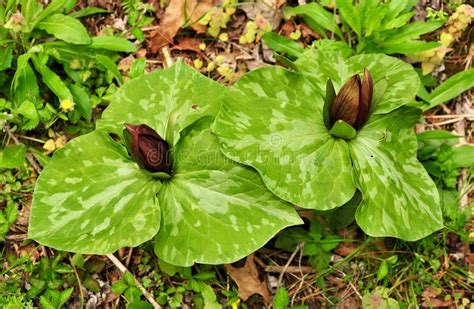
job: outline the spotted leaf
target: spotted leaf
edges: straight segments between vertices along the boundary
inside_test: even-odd
[[[112,140],[107,134],[95,131],[91,133],[78,137],[56,152],[53,158],[40,175],[36,185],[30,218],[29,237],[40,243],[57,249],[88,254],[106,254],[126,246],[136,246],[152,238],[157,232],[160,226],[160,209],[156,195],[160,187],[160,183],[147,175],[130,159],[125,148]]]
[[[97,129],[103,130],[120,135],[123,129],[123,123],[145,124],[151,127],[172,146],[178,142],[182,130],[200,118],[207,115],[215,115],[219,109],[226,88],[202,75],[179,60],[169,69],[159,70],[141,77],[134,79],[121,88],[113,98],[113,103],[104,112],[101,120],[97,121]]]
[[[352,168],[346,141],[332,138],[323,122],[322,111],[324,100],[321,94],[307,79],[300,75],[282,68],[261,68],[245,76],[235,85],[236,89],[225,98],[225,102],[213,128],[220,139],[223,152],[231,159],[252,166],[258,170],[268,188],[279,197],[301,207],[325,210],[340,206],[349,200],[355,192],[352,176]]]
[[[159,196],[163,215],[162,226],[156,238],[155,247],[156,255],[170,263],[189,266],[195,262],[216,264],[233,262],[244,257],[262,246],[279,231],[288,226],[303,223],[291,205],[279,199],[266,189],[258,174],[252,169],[238,164],[226,158],[219,150],[218,140],[210,131],[211,119],[203,119],[188,129],[176,147],[173,168],[174,174],[170,182],[165,182]]]
[[[356,173],[355,177],[357,185],[363,195],[363,201],[356,213],[356,219],[360,227],[368,234],[374,236],[388,236],[401,238],[407,240],[417,240],[443,227],[438,191],[434,183],[416,157],[417,141],[413,128],[420,115],[420,111],[413,108],[403,108],[386,115],[378,115],[372,118],[362,129],[355,140],[350,141],[349,148]]]

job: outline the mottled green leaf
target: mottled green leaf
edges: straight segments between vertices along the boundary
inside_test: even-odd
[[[311,49],[301,55],[295,63],[302,72],[315,83],[322,92],[325,88],[327,79],[332,79],[337,92],[341,88],[343,84],[355,74],[361,74],[366,67],[370,72],[375,86],[382,80],[387,80],[387,85],[386,90],[374,111],[375,114],[380,114],[387,113],[411,102],[418,91],[420,82],[416,73],[410,65],[398,59],[381,54],[376,54],[360,55],[352,57],[346,60],[338,53],[321,52]],[[374,88],[374,93],[378,90]]]
[[[164,183],[160,196],[160,205],[162,205],[163,223],[155,242],[155,251],[160,258],[170,263],[185,266],[191,265],[195,262],[216,264],[233,262],[249,254],[262,246],[280,230],[288,226],[303,223],[291,206],[276,197],[268,191],[257,173],[252,169],[239,165],[228,159],[220,153],[218,139],[210,133],[210,121],[208,117],[198,122],[186,131],[180,141],[176,146],[173,166],[174,174],[170,182]]]
[[[152,238],[160,227],[160,210],[156,196],[161,184],[147,175],[129,158],[125,148],[117,144],[107,134],[96,131],[75,139],[56,152],[53,159],[42,172],[36,185],[30,219],[29,237],[40,243],[57,249],[87,254],[106,254],[126,246],[136,246]]]
[[[230,158],[244,164],[252,166],[258,170],[268,188],[278,196],[302,207],[326,210],[342,205],[352,197],[356,187],[362,192],[363,200],[356,213],[357,222],[367,234],[375,236],[391,236],[413,241],[442,228],[441,212],[436,187],[416,157],[417,142],[413,127],[419,116],[417,110],[400,106],[413,100],[418,88],[418,77],[410,66],[392,58],[380,55],[356,56],[346,61],[337,54],[311,52],[317,61],[308,58],[309,53],[299,67],[307,73],[294,73],[281,68],[263,68],[244,75],[227,97],[214,125],[214,130],[220,139],[223,152]],[[354,74],[362,71],[365,66],[370,69],[375,81],[374,97],[379,101],[367,123],[348,141],[330,136],[324,124],[322,113],[324,102],[321,93],[329,77],[338,87]],[[380,99],[378,86],[386,89]],[[410,80],[414,85],[406,83]]]
[[[132,80],[120,89],[113,99],[111,104],[104,113],[102,119],[97,124],[97,128],[121,135],[124,122],[133,123],[144,123],[153,128],[172,145],[179,141],[180,131],[198,119],[206,115],[215,115],[219,109],[222,97],[226,89],[215,82],[206,78],[196,71],[185,64],[180,60],[169,69],[157,71]]]
[[[217,264],[233,262],[258,249],[285,226],[303,223],[291,205],[279,199],[267,190],[258,174],[253,170],[227,159],[220,151],[217,137],[211,134],[210,126],[219,107],[219,100],[225,88],[202,77],[199,73],[180,62],[167,70],[162,70],[136,79],[125,86],[104,114],[100,129],[75,139],[57,152],[38,180],[31,213],[29,236],[38,242],[58,249],[82,253],[106,254],[124,246],[135,246],[149,239],[156,234],[155,250],[160,259],[176,265],[189,266],[195,262]],[[173,171],[169,180],[159,180],[140,168],[129,156],[125,147],[112,140],[107,131],[121,135],[124,122],[149,125],[163,136],[171,137]]]
[[[357,138],[349,142],[350,153],[355,170],[356,185],[362,193],[363,200],[356,213],[356,220],[360,227],[368,234],[372,236],[387,236],[400,238],[406,240],[417,240],[443,227],[438,192],[434,183],[416,157],[417,139],[413,128],[420,116],[419,110],[411,108],[403,108],[386,115],[378,115],[371,118],[358,134]]]
[[[301,207],[325,210],[340,206],[349,200],[356,191],[352,181],[352,171],[347,144],[344,140],[333,139],[324,125],[322,117],[323,98],[310,82],[297,73],[276,67],[258,69],[244,76],[236,85],[236,90],[226,96],[225,101],[214,127],[216,133],[220,138],[222,150],[229,158],[254,167],[260,172],[267,187],[278,196]]]

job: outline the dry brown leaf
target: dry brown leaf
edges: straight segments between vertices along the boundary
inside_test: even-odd
[[[195,0],[171,0],[160,21],[158,29],[155,30],[150,33],[149,44],[149,48],[152,53],[156,53],[162,47],[172,43],[174,37],[178,31],[185,23],[185,13],[184,6],[186,2],[186,10],[187,24],[192,25],[208,11],[213,7],[212,0],[205,0],[201,1]]]
[[[201,52],[199,46],[202,42],[199,40],[194,38],[184,37],[177,42],[179,43],[175,45],[170,49],[175,50],[188,50],[193,51],[199,53]]]
[[[422,307],[427,308],[432,308],[449,307],[453,305],[453,303],[452,299],[450,299],[446,301],[438,298],[442,292],[442,289],[433,287],[428,287],[423,291],[422,296],[423,301],[422,306]]]
[[[272,298],[264,282],[260,281],[259,276],[254,260],[254,255],[252,254],[247,257],[244,267],[236,268],[229,264],[224,265],[227,271],[230,276],[236,283],[238,287],[238,294],[241,300],[245,301],[251,296],[255,294],[260,294],[264,299],[267,304],[270,303]]]

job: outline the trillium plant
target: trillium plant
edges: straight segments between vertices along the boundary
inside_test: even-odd
[[[136,246],[155,237],[155,253],[166,262],[187,267],[195,262],[215,264],[232,262],[249,254],[262,246],[280,230],[291,225],[300,224],[301,220],[292,206],[274,195],[267,189],[256,171],[226,158],[220,151],[217,137],[212,134],[210,128],[227,89],[179,61],[169,69],[157,71],[131,81],[120,90],[104,113],[95,131],[74,139],[56,153],[39,178],[35,190],[30,220],[29,237],[45,245],[61,250],[93,254],[107,254],[125,246]]]
[[[296,60],[294,71],[278,67],[263,67],[243,76],[224,99],[224,103],[212,129],[220,139],[222,150],[228,158],[255,168],[262,177],[265,184],[277,196],[300,207],[319,210],[330,210],[348,203],[358,190],[362,198],[355,215],[357,223],[368,235],[397,237],[406,240],[417,240],[441,228],[442,216],[437,188],[416,157],[417,146],[414,125],[420,118],[420,111],[407,105],[413,102],[419,86],[419,78],[411,66],[395,58],[380,54],[361,55],[346,59],[339,53],[327,53],[309,50]]]

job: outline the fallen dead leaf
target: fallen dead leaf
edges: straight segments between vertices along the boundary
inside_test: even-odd
[[[194,38],[184,37],[179,40],[178,43],[171,48],[173,50],[188,50],[193,51],[199,53],[201,53],[199,46],[202,42],[199,40]]]
[[[149,48],[152,53],[156,53],[162,47],[172,43],[173,39],[178,31],[186,22],[190,25],[194,24],[202,16],[210,9],[213,7],[212,0],[205,0],[201,1],[195,0],[171,0],[162,17],[161,18],[158,28],[150,33],[149,44]],[[185,16],[187,17],[187,21],[185,20]],[[184,9],[186,3],[186,10]]]
[[[227,271],[230,276],[236,283],[238,287],[238,294],[241,300],[245,301],[251,296],[255,294],[261,295],[264,299],[265,303],[269,304],[272,298],[264,282],[260,281],[259,276],[254,260],[254,255],[252,254],[247,257],[244,267],[236,268],[229,264],[224,265]]]
[[[446,301],[438,298],[440,295],[442,291],[442,289],[433,287],[427,287],[422,294],[423,304],[422,302],[422,307],[427,308],[432,308],[449,307],[453,305],[453,303],[452,299],[450,299]]]

